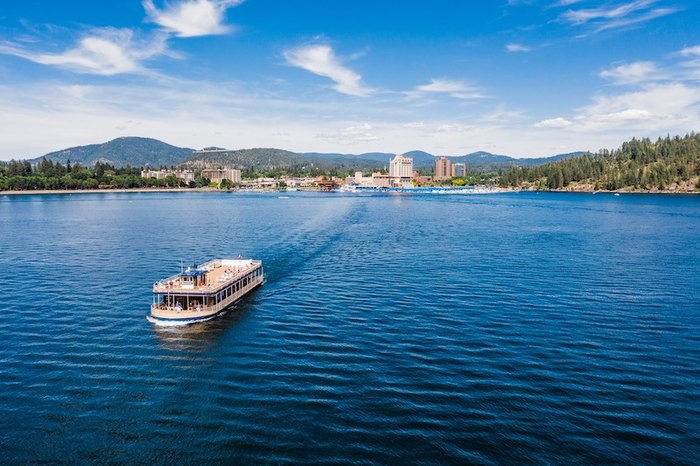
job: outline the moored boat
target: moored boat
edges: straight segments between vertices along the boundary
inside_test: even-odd
[[[228,308],[255,288],[264,282],[264,273],[261,261],[250,259],[215,259],[203,264],[189,267],[178,274],[154,283],[153,288],[153,301],[148,320],[159,325],[184,325],[209,320],[226,312]]]

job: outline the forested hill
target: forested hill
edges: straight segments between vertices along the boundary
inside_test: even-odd
[[[501,184],[506,187],[516,187],[530,189],[565,189],[585,191],[595,190],[664,191],[688,192],[700,189],[700,135],[692,133],[683,137],[661,138],[654,142],[649,139],[636,139],[623,143],[619,149],[611,151],[603,151],[596,155],[587,155],[555,162],[535,167],[512,168],[501,177]]]
[[[118,167],[123,167],[128,165],[139,167],[150,165],[152,167],[171,166],[181,162],[192,153],[192,149],[177,147],[152,138],[132,137],[121,137],[105,143],[74,147],[50,153],[29,161],[35,164],[44,159],[65,165],[68,161],[86,166],[93,166],[98,162],[105,163]]]
[[[305,162],[304,158],[297,154],[289,151],[272,148],[255,148],[253,149],[227,150],[205,150],[193,152],[188,159],[184,161],[181,165],[185,167],[202,169],[200,168],[231,167],[256,172],[278,170],[304,164]]]

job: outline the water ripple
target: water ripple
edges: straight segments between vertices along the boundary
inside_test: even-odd
[[[699,464],[700,382],[700,252],[697,247],[700,207],[693,196],[591,196],[535,193],[486,196],[354,196],[298,192],[281,201],[269,194],[130,194],[0,197],[0,265],[5,272],[0,331],[5,339],[0,357],[0,459],[4,463],[404,463],[642,463]],[[220,319],[187,328],[154,328],[145,320],[152,281],[177,271],[180,263],[241,254],[263,259],[268,282]]]

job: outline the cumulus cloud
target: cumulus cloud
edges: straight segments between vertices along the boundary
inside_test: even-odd
[[[644,134],[651,132],[662,132],[677,133],[691,130],[700,123],[700,88],[678,82],[669,83],[650,83],[637,90],[613,95],[597,95],[590,105],[578,109],[572,118],[560,117],[541,121],[534,125],[539,128],[568,128],[575,131],[598,133],[614,131],[623,131],[631,133]]]
[[[647,120],[655,119],[659,120],[681,119],[689,115],[697,115],[699,111],[695,108],[700,102],[700,88],[680,83],[650,84],[639,90],[610,96],[598,96],[594,99],[594,103],[582,109],[581,116],[587,120],[608,122],[613,121]],[[649,121],[645,124],[654,125],[655,121]]]
[[[641,120],[648,120],[655,117],[650,111],[644,109],[630,108],[620,111],[601,114],[594,114],[587,116],[587,119],[594,121],[605,122],[617,122]]]
[[[106,28],[93,30],[80,39],[76,46],[61,53],[51,53],[34,51],[14,43],[6,43],[0,44],[0,53],[17,56],[40,64],[59,67],[82,73],[101,75],[114,75],[128,73],[144,73],[145,69],[141,63],[156,56],[167,54],[166,39],[164,35],[157,35],[144,39],[138,39],[131,29],[120,29]]]
[[[574,123],[562,117],[555,118],[543,120],[535,124],[535,127],[540,128],[564,128],[572,126]]]
[[[460,99],[479,99],[484,97],[480,90],[474,86],[461,81],[457,81],[445,79],[432,79],[430,83],[418,86],[414,89],[413,93],[424,94],[428,93],[439,94],[445,94]]]
[[[225,24],[225,14],[227,9],[239,5],[244,0],[187,0],[171,3],[166,3],[162,9],[155,6],[153,0],[144,0],[143,5],[149,20],[180,37],[190,37],[225,34],[229,32],[231,28]]]
[[[358,96],[365,96],[372,93],[373,89],[367,87],[362,84],[362,77],[358,74],[345,66],[342,62],[335,54],[332,48],[326,44],[316,44],[314,45],[305,45],[290,49],[284,52],[284,57],[289,64],[303,69],[320,76],[326,77],[332,80],[336,83],[333,87],[338,92],[349,95]]]
[[[661,78],[659,71],[653,62],[645,61],[641,61],[632,63],[620,65],[603,71],[598,76],[621,85],[642,83]]]

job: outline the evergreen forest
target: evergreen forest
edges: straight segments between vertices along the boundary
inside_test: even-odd
[[[691,189],[699,189],[698,180],[700,173],[700,134],[691,133],[683,137],[667,137],[652,141],[648,139],[634,139],[625,143],[617,150],[602,150],[597,154],[590,154],[533,167],[519,167],[510,169],[500,176],[500,186],[533,189],[550,189],[581,188],[585,186],[594,190],[668,190],[683,183],[692,184]]]

